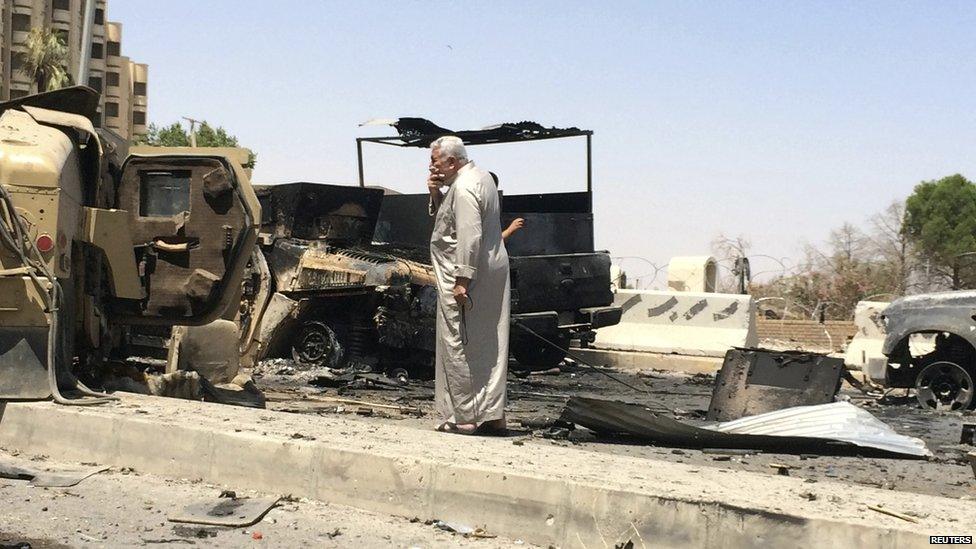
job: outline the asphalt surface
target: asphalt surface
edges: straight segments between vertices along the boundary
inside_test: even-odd
[[[627,440],[608,440],[580,427],[572,431],[540,427],[523,427],[521,423],[544,418],[558,418],[569,395],[616,400],[667,407],[674,418],[692,423],[703,421],[711,398],[714,376],[701,374],[689,375],[658,371],[633,373],[603,369],[599,371],[565,364],[558,370],[524,376],[510,372],[508,417],[513,443],[572,446],[582,451],[636,456],[718,468],[731,472],[750,471],[774,475],[783,473],[780,465],[787,465],[789,475],[813,482],[829,479],[888,489],[969,500],[976,499],[976,479],[964,453],[976,448],[958,444],[963,423],[976,423],[974,412],[937,412],[919,409],[913,398],[905,398],[900,390],[879,399],[862,393],[845,384],[839,395],[875,415],[900,433],[923,439],[935,456],[927,461],[853,456],[819,456],[767,453],[747,454],[664,447]],[[255,381],[268,397],[268,409],[305,414],[350,414],[364,421],[396,422],[422,429],[434,428],[433,381],[409,380],[404,387],[380,376],[348,383],[348,377],[335,379],[326,371],[302,371],[290,360],[276,359],[262,363],[253,373]]]

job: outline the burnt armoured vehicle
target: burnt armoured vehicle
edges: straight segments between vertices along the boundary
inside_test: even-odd
[[[261,342],[258,357],[290,356],[301,365],[332,367],[351,363],[383,369],[427,370],[433,353],[436,292],[430,265],[409,259],[410,252],[371,243],[384,195],[383,190],[303,182],[256,187],[262,207],[261,256],[251,263],[266,261],[270,303],[261,315],[257,339]],[[244,319],[242,332],[247,332],[248,319]]]
[[[0,105],[0,399],[54,398],[63,403],[76,402],[59,393],[65,386],[91,396],[100,396],[77,381],[102,365],[106,357],[124,344],[126,330],[133,326],[203,325],[219,317],[237,297],[245,266],[256,241],[260,208],[245,171],[232,155],[188,149],[157,149],[150,152],[127,151],[124,139],[93,127],[99,96],[93,89],[79,86],[21,98]],[[101,401],[81,398],[82,403]]]
[[[362,137],[357,139],[360,187],[365,187],[363,155],[363,143],[372,143],[402,147],[428,147],[437,137],[454,134],[469,146],[584,137],[586,141],[586,191],[519,195],[501,193],[502,227],[519,217],[525,220],[525,228],[512,235],[505,243],[510,259],[512,328],[510,350],[523,367],[545,369],[561,363],[573,339],[585,347],[595,339],[595,329],[620,323],[621,309],[612,305],[609,252],[594,250],[592,196],[591,131],[574,128],[546,128],[532,122],[504,124],[480,130],[452,131],[420,118],[402,118],[395,120],[375,121],[367,124],[388,124],[396,128],[398,135],[389,137]],[[427,214],[428,194],[386,195],[381,210],[374,240],[427,250],[434,219]]]
[[[974,382],[976,378],[976,291],[955,291],[903,297],[891,303],[882,314],[886,335],[882,350],[887,357],[885,386],[915,389],[917,399],[922,406],[935,409],[961,410],[975,407]]]

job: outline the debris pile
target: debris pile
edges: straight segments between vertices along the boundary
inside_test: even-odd
[[[747,449],[792,454],[854,454],[893,457],[926,457],[932,455],[920,439],[899,435],[868,413],[847,402],[789,408],[723,423],[694,425],[676,420],[642,405],[613,401],[574,397],[569,400],[561,420],[585,427],[600,434],[632,437],[642,442],[687,448]]]
[[[689,448],[712,448],[762,450],[781,453],[850,454],[921,458],[933,456],[920,439],[900,435],[869,413],[848,402],[833,402],[841,384],[844,361],[816,353],[771,351],[760,349],[733,349],[728,352],[715,382],[706,422],[695,424],[674,418],[687,415],[664,407],[580,397],[570,398],[559,420],[585,427],[599,434],[631,437],[647,443]]]

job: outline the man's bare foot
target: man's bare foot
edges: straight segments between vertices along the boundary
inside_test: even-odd
[[[474,434],[478,427],[473,424],[457,424],[446,422],[436,428],[436,431],[468,435]]]

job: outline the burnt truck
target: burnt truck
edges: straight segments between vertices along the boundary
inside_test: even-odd
[[[503,124],[480,130],[452,131],[421,118],[401,118],[394,120],[374,120],[367,125],[392,125],[397,131],[397,136],[357,138],[359,185],[365,190],[363,144],[369,143],[401,147],[426,148],[437,138],[446,135],[456,135],[468,146],[526,142],[565,138],[586,138],[586,191],[537,194],[507,194],[499,190],[503,228],[516,218],[525,219],[525,227],[505,241],[510,260],[512,325],[510,351],[523,368],[544,369],[560,364],[574,339],[584,348],[595,339],[595,329],[620,323],[621,309],[612,305],[609,252],[594,250],[591,131],[574,128],[547,128],[533,122]],[[388,194],[382,201],[373,241],[399,249],[427,250],[434,220],[428,214],[428,193],[418,194]]]
[[[976,291],[969,290],[913,295],[894,300],[883,312],[881,318],[886,336],[881,350],[887,358],[884,383],[888,388],[914,388],[919,405],[927,408],[949,410],[965,410],[975,407],[974,382],[976,377]]]
[[[113,132],[93,128],[100,96],[90,88],[79,86],[14,99],[0,105],[0,400],[53,398],[62,403],[78,403],[60,392],[98,397],[81,403],[101,402],[106,397],[87,388],[101,382],[99,373],[125,343],[126,331],[134,327],[196,326],[211,323],[236,302],[246,263],[255,244],[260,207],[235,149],[162,148],[139,151]]]
[[[383,190],[304,182],[254,187],[262,209],[259,250],[251,259],[251,279],[245,283],[242,313],[240,321],[245,362],[270,357],[290,357],[304,367],[358,365],[374,369],[414,371],[428,369],[433,355],[436,297],[432,269],[423,255],[409,249],[399,249],[371,242],[384,196]]]

